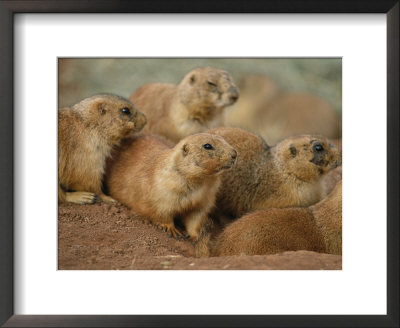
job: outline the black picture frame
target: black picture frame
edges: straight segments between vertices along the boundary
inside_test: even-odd
[[[101,0],[85,1],[63,0],[58,1],[46,0],[32,1],[0,0],[0,146],[1,152],[0,163],[0,323],[6,327],[137,327],[164,326],[187,327],[207,326],[254,327],[399,327],[399,161],[399,0],[274,0],[270,1],[250,0],[210,0],[194,1],[174,0],[170,1],[160,0]],[[13,296],[14,275],[13,264],[13,230],[14,196],[14,169],[13,157],[14,153],[13,74],[13,18],[15,13],[385,13],[387,17],[387,243],[387,315],[304,315],[284,316],[280,315],[234,316],[212,315],[181,316],[99,315],[14,315]]]

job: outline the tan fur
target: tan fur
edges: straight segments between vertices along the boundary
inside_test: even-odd
[[[102,182],[105,169],[105,161],[109,157],[114,146],[117,146],[122,138],[131,133],[140,131],[146,123],[146,117],[129,101],[116,95],[106,94],[100,94],[83,100],[70,108],[59,109],[58,114],[58,173],[59,177],[58,194],[59,202],[69,202],[82,204],[95,202],[98,195],[102,201],[114,201],[111,197],[106,196],[102,191]],[[122,113],[123,108],[129,109],[129,113]]]
[[[326,198],[318,203],[310,207],[315,223],[323,237],[327,253],[338,254],[342,254],[342,181],[340,180]]]
[[[241,92],[241,96],[237,103],[226,111],[225,116],[226,125],[236,127],[244,128],[259,134],[263,136],[268,143],[273,144],[286,137],[299,134],[318,134],[330,138],[339,138],[341,135],[341,120],[334,108],[326,101],[320,97],[308,92],[287,92],[283,90],[271,79],[263,75],[247,75],[242,78],[238,85]]]
[[[207,131],[208,133],[220,135],[237,150],[238,154],[237,164],[230,172],[222,175],[221,186],[217,195],[215,216],[223,215],[234,218],[255,210],[276,207],[280,208],[296,206],[304,207],[316,203],[325,196],[321,179],[323,175],[341,163],[341,153],[323,137],[306,135],[290,137],[285,139],[274,147],[269,147],[262,138],[244,130],[236,128],[222,127]],[[313,149],[317,144],[323,147],[323,151],[319,152]]]
[[[288,136],[300,134],[314,134],[323,135],[328,138],[339,138],[341,135],[341,121],[334,108],[323,99],[310,93],[302,92],[292,92],[281,96],[271,104],[266,105],[260,112],[258,118],[259,126],[258,130],[263,137],[270,143],[274,143]]]
[[[330,139],[331,143],[333,143],[338,149],[342,150],[342,138],[337,138],[335,139]]]
[[[125,140],[120,149],[113,158],[107,170],[107,183],[111,196],[166,230],[174,237],[181,236],[181,232],[175,227],[174,219],[181,220],[193,241],[198,241],[202,233],[206,239],[209,235],[201,229],[208,224],[208,214],[214,205],[215,195],[219,186],[221,172],[231,167],[235,163],[236,151],[221,137],[202,133],[190,136],[180,141],[175,147],[171,148],[162,137],[151,135],[141,134],[133,136]],[[209,151],[202,146],[206,144],[212,145],[213,149]]]
[[[336,168],[327,173],[323,178],[322,182],[324,190],[324,192],[327,196],[333,190],[338,182],[342,180],[342,166],[340,166]]]
[[[227,126],[243,128],[255,132],[259,129],[259,118],[261,109],[269,105],[278,97],[283,94],[283,90],[272,80],[260,74],[251,74],[243,77],[239,80],[238,85],[240,92],[240,97],[237,102],[226,110],[224,114],[224,121]]]
[[[202,132],[208,129],[222,125],[223,113],[224,108],[231,105],[237,100],[239,93],[229,74],[225,71],[210,67],[204,67],[195,69],[188,73],[178,85],[158,83],[144,85],[131,95],[130,99],[145,113],[148,119],[148,123],[144,130],[146,132],[157,134],[176,142],[189,135]]]
[[[326,198],[315,205],[308,208],[293,208],[260,210],[246,215],[227,226],[214,243],[211,243],[211,254],[215,256],[272,254],[286,251],[307,250],[341,255],[342,251],[342,184],[340,181],[331,194]]]

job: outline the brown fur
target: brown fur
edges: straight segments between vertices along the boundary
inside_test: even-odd
[[[225,71],[210,67],[204,67],[195,69],[188,73],[178,85],[158,83],[147,84],[138,89],[130,98],[146,115],[148,119],[148,124],[143,131],[164,136],[172,141],[176,142],[189,135],[205,131],[205,130],[222,125],[223,111],[224,108],[233,104],[239,96],[239,92],[232,80],[231,76]]]
[[[222,175],[221,186],[217,195],[216,208],[217,206],[216,216],[226,216],[234,218],[255,210],[275,207],[280,208],[296,206],[303,207],[316,203],[325,196],[321,179],[323,175],[341,163],[341,153],[323,137],[306,135],[290,137],[285,139],[274,147],[269,147],[262,138],[244,130],[236,128],[222,127],[208,131],[208,133],[220,135],[238,151],[237,165],[228,173]],[[313,148],[320,144],[324,150],[319,152]]]
[[[119,144],[120,140],[130,133],[140,131],[146,123],[146,117],[129,101],[116,95],[106,94],[100,94],[83,100],[70,108],[59,109],[58,114],[58,170],[59,174],[58,195],[59,202],[69,202],[82,204],[95,202],[98,195],[102,201],[113,201],[111,197],[106,196],[102,191],[102,183],[105,167],[105,161],[110,155],[113,147]],[[123,108],[129,109],[129,113],[122,113]]]
[[[342,251],[342,184],[340,181],[331,194],[326,198],[315,205],[308,208],[293,208],[261,210],[244,216],[226,227],[212,246],[211,254],[215,256],[224,256],[245,254],[250,255],[272,254],[286,251],[307,250],[341,255]]]
[[[341,120],[334,108],[326,101],[320,97],[308,92],[286,92],[278,87],[273,80],[263,75],[247,75],[242,78],[238,84],[241,92],[240,98],[236,104],[226,111],[225,119],[226,125],[248,129],[263,136],[268,143],[273,144],[286,137],[299,134],[318,134],[330,138],[339,138],[341,135]]]
[[[179,219],[185,227],[186,231],[193,241],[208,237],[208,231],[202,231],[203,227],[209,228],[208,214],[214,205],[215,197],[220,181],[221,172],[231,167],[235,161],[236,152],[222,137],[203,133],[190,136],[180,141],[175,147],[171,148],[163,138],[157,136],[141,134],[133,136],[125,140],[120,150],[112,160],[107,170],[107,183],[112,197],[131,208],[136,212],[148,218],[157,225],[165,229],[174,237],[181,236],[181,232],[175,227],[174,220]],[[214,148],[210,150],[204,148],[205,143],[210,145]]]

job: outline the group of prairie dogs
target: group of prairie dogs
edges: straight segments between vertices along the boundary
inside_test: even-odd
[[[156,83],[144,85],[133,93],[129,100],[110,94],[101,94],[87,98],[69,108],[60,109],[58,118],[59,172],[58,196],[59,202],[87,204],[99,201],[110,202],[119,201],[177,238],[188,238],[194,242],[197,256],[209,256],[269,254],[290,250],[309,250],[337,254],[341,254],[341,181],[341,171],[334,175],[328,172],[341,165],[341,151],[324,136],[305,134],[290,136],[271,146],[260,136],[237,127],[224,127],[225,108],[232,105],[239,106],[239,91],[228,72],[211,67],[196,68],[188,73],[178,85]],[[215,238],[211,238],[211,230],[216,221],[226,224],[224,230]],[[107,186],[108,196],[104,193],[103,186]],[[239,113],[244,110],[231,108]],[[249,112],[257,109],[249,107]]]

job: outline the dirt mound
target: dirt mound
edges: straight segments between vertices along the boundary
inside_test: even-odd
[[[305,270],[324,269],[341,270],[342,256],[323,254],[307,251],[287,252],[275,255],[237,256],[205,258],[194,258],[194,246],[189,241],[173,239],[150,223],[132,212],[122,204],[111,204],[99,203],[90,205],[59,204],[58,234],[58,269],[63,270],[96,270],[163,269],[215,269],[219,270],[226,269],[274,269],[285,270],[290,269]]]

